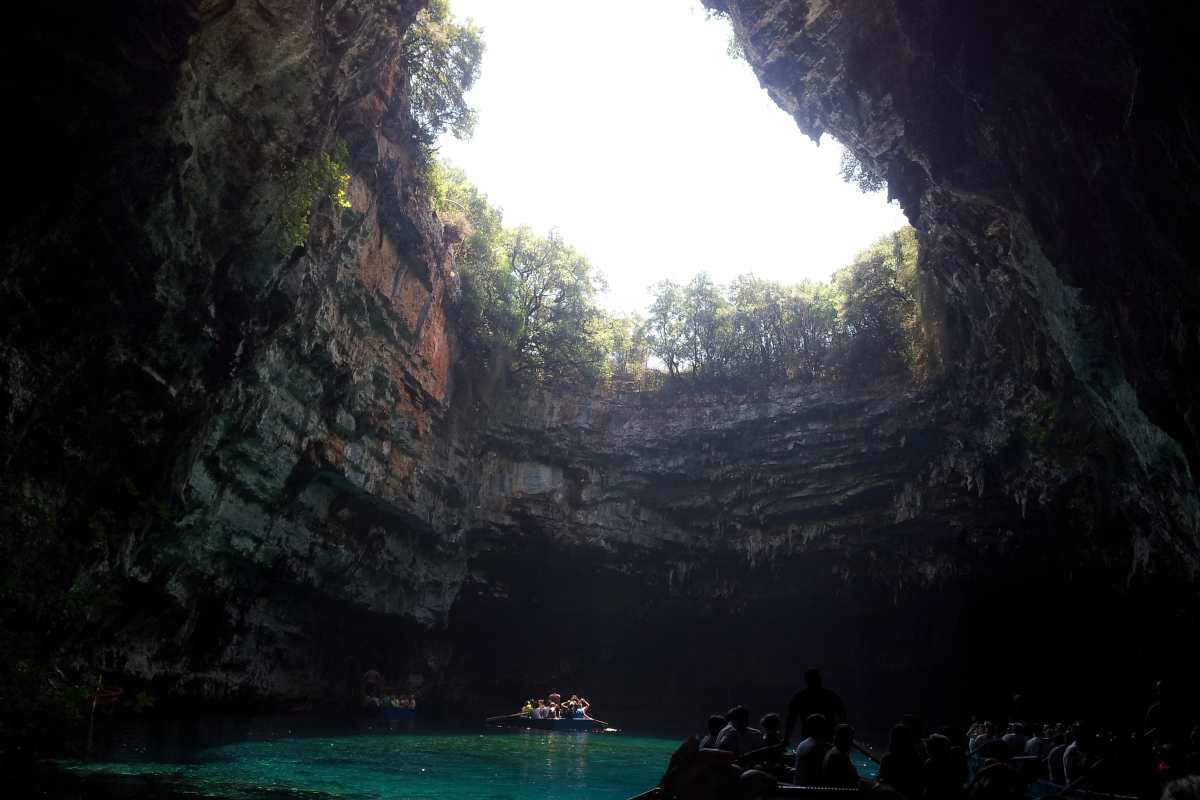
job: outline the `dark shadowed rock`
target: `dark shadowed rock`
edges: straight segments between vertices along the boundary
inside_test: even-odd
[[[456,350],[454,259],[418,176],[399,40],[419,3],[362,0],[319,4],[281,1],[102,4],[73,16],[27,11],[5,75],[28,113],[14,183],[31,191],[12,217],[0,290],[0,466],[9,507],[44,509],[87,556],[51,572],[66,587],[79,576],[111,586],[117,601],[55,646],[81,662],[191,698],[350,700],[371,667],[434,703],[473,708],[551,685],[586,688],[598,713],[693,718],[740,701],[762,711],[781,708],[807,665],[821,664],[859,722],[890,721],[919,701],[931,719],[1041,684],[1041,701],[1068,703],[1102,689],[1125,669],[1140,677],[1197,621],[1200,512],[1194,475],[1200,459],[1196,245],[1195,85],[1182,80],[1189,53],[1180,19],[1133,3],[1002,3],[752,0],[724,2],[762,83],[808,134],[832,133],[883,176],[921,234],[923,293],[945,373],[921,389],[885,380],[733,393],[492,392]],[[350,210],[318,202],[305,247],[280,247],[279,216],[288,163],[333,149],[347,144]]]

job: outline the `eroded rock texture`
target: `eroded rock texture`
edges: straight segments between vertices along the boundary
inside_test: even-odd
[[[1003,488],[1042,502],[1069,481],[1105,486],[1101,503],[1129,527],[1131,570],[1178,560],[1186,572],[1197,568],[1196,468],[1200,467],[1200,430],[1196,416],[1198,326],[1194,189],[1200,166],[1189,122],[1196,112],[1195,84],[1186,80],[1187,46],[1180,36],[1189,15],[1133,3],[1024,3],[989,6],[935,2],[733,2],[718,5],[731,13],[748,57],[773,97],[811,137],[830,132],[885,178],[922,236],[925,292],[951,374],[991,420],[1024,418],[1049,428],[1055,443],[1049,464],[1029,464]]]
[[[922,390],[876,379],[853,385],[669,396],[499,390],[456,354],[453,255],[421,189],[407,113],[400,37],[419,4],[402,0],[199,2],[140,3],[23,20],[6,77],[29,111],[15,184],[30,189],[4,247],[0,460],[8,503],[52,511],[65,531],[99,531],[100,542],[79,580],[112,583],[121,602],[97,613],[73,657],[181,697],[348,700],[372,666],[441,707],[474,709],[537,691],[583,689],[615,714],[689,720],[737,701],[778,708],[804,666],[822,663],[869,727],[917,705],[939,717],[1020,689],[1068,704],[1127,668],[1142,676],[1197,623],[1197,362],[1194,103],[1179,20],[1141,5],[763,0],[724,3],[764,84],[808,133],[832,132],[883,173],[922,235],[924,293],[946,374]],[[288,163],[332,149],[338,138],[348,144],[351,210],[318,203],[305,249],[281,247],[277,222]]]

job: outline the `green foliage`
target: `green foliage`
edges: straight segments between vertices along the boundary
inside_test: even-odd
[[[840,314],[850,345],[846,357],[848,366],[858,369],[868,365],[883,370],[906,370],[918,378],[929,374],[932,345],[922,323],[917,295],[916,267],[918,247],[915,229],[905,228],[879,240],[858,256],[852,264],[835,274],[834,279],[840,298]]]
[[[502,368],[511,376],[542,380],[594,379],[605,375],[613,366],[606,343],[612,340],[613,330],[610,321],[594,302],[604,282],[587,259],[553,231],[543,237],[526,227],[506,229],[500,214],[458,169],[436,166],[436,207],[451,240],[456,240],[455,257],[463,289],[460,307],[464,344],[476,359],[493,368]]]
[[[880,239],[828,282],[807,281],[790,286],[744,273],[727,286],[719,286],[704,272],[684,284],[666,280],[654,285],[646,318],[609,316],[595,305],[602,282],[585,257],[552,232],[543,237],[526,228],[506,229],[498,212],[460,170],[437,165],[430,183],[438,213],[454,246],[462,288],[459,317],[465,350],[489,372],[544,381],[628,380],[644,376],[649,359],[659,361],[669,377],[705,382],[733,379],[741,383],[803,381],[893,373],[922,378],[929,374],[930,343],[921,323],[916,290],[917,238],[911,227]]]
[[[687,349],[686,334],[686,311],[683,287],[669,280],[663,280],[651,288],[654,299],[650,306],[646,337],[649,352],[663,362],[670,376],[677,375],[686,358]]]
[[[606,355],[601,346],[603,316],[594,299],[604,284],[583,255],[565,243],[555,230],[543,237],[522,226],[504,236],[503,267],[512,280],[516,325],[512,367],[514,372],[531,371],[542,376],[564,378],[585,378],[595,376],[601,371]]]
[[[645,336],[649,353],[663,363],[669,376],[685,374],[694,381],[729,380],[771,382],[900,373],[922,378],[929,374],[930,343],[921,324],[916,292],[917,239],[911,227],[880,239],[836,275],[832,283],[807,281],[790,286],[744,274],[725,287],[716,286],[704,272],[684,286],[666,280],[654,286]]]
[[[427,8],[421,11],[405,36],[404,45],[409,74],[410,110],[421,141],[430,147],[443,132],[449,131],[459,138],[469,137],[475,124],[476,114],[466,103],[465,95],[478,79],[484,48],[482,30],[470,21],[460,23],[453,18],[447,0],[431,0]]]
[[[155,706],[155,698],[147,692],[142,691],[130,699],[128,706],[129,710],[135,713],[142,713],[149,710]]]
[[[839,331],[836,307],[831,288],[826,284],[808,282],[790,286],[744,274],[722,290],[705,275],[700,274],[685,287],[666,281],[655,286],[648,331],[650,352],[664,363],[670,376],[678,374],[686,368],[693,377],[713,379],[732,376],[741,379],[786,380],[817,377],[825,372],[830,351]]]
[[[350,204],[346,196],[350,176],[346,165],[348,155],[345,143],[339,141],[332,152],[324,152],[292,162],[283,177],[283,191],[279,215],[281,231],[281,249],[287,250],[305,244],[310,228],[310,219],[317,204],[324,199],[328,199],[340,208],[349,208]]]
[[[843,180],[857,187],[864,193],[872,193],[885,190],[887,186],[886,180],[875,172],[872,168],[862,161],[851,151],[847,148],[843,147],[841,155],[839,173]]]
[[[649,352],[647,337],[647,324],[641,315],[631,315],[605,316],[602,322],[600,345],[607,355],[606,363],[603,369],[603,377],[621,381],[641,378],[644,374]]]

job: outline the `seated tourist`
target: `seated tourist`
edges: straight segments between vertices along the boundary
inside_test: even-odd
[[[853,747],[855,732],[851,726],[843,723],[838,725],[834,732],[832,745],[825,754],[821,770],[821,785],[848,788],[859,788],[859,774],[851,759],[850,754]]]
[[[741,754],[745,754],[758,749],[762,747],[762,733],[760,729],[747,725],[746,729],[739,734],[739,745]]]
[[[1040,763],[1044,761],[1053,745],[1050,729],[1048,725],[1044,725],[1039,729],[1035,729],[1034,734],[1026,743],[1024,750],[1024,755],[1036,757]]]
[[[1002,739],[1006,747],[1009,757],[1023,755],[1028,738],[1025,726],[1021,723],[1012,723]]]
[[[716,744],[716,749],[724,750],[739,755],[743,752],[741,748],[741,736],[749,730],[749,711],[745,707],[735,705],[725,716],[728,724],[719,732]]]
[[[795,782],[800,785],[817,786],[823,784],[823,767],[826,754],[831,746],[830,742],[831,734],[829,722],[823,714],[815,713],[810,715],[803,721],[803,730],[809,735],[797,745],[795,753]]]
[[[967,777],[966,765],[961,753],[955,753],[950,739],[942,734],[935,734],[927,740],[928,757],[923,766],[924,800],[957,800],[962,794]]]
[[[762,732],[762,739],[761,746],[765,747],[779,744],[782,740],[782,723],[779,715],[775,713],[767,713],[760,721],[760,728]]]
[[[1094,760],[1089,752],[1092,748],[1092,736],[1086,727],[1080,723],[1076,723],[1072,742],[1063,753],[1063,761],[1064,783],[1069,784],[1081,778]]]
[[[901,723],[907,727],[912,731],[912,737],[917,753],[919,759],[923,762],[927,757],[927,753],[924,740],[924,729],[920,717],[915,714],[909,713],[902,716]]]
[[[909,800],[919,800],[923,794],[923,763],[918,756],[911,728],[902,724],[897,724],[891,729],[887,754],[881,759],[878,777],[878,782],[886,784],[897,791]]]
[[[1145,732],[1157,743],[1168,743],[1186,745],[1190,725],[1185,712],[1185,704],[1174,684],[1167,680],[1159,680],[1156,686],[1156,702],[1147,709],[1145,720]]]
[[[973,740],[971,750],[974,755],[973,765],[978,769],[982,768],[989,760],[1005,760],[1009,757],[1008,747],[1000,736],[998,727],[993,722],[985,722],[984,732]]]
[[[726,718],[721,715],[714,714],[709,717],[707,723],[708,734],[700,740],[699,749],[716,749],[716,745],[718,737],[722,729],[726,724]]]
[[[1066,781],[1064,775],[1063,756],[1067,748],[1066,740],[1061,734],[1054,737],[1054,745],[1051,749],[1046,759],[1046,763],[1047,773],[1051,782],[1060,785],[1065,785]]]
[[[993,723],[989,721],[982,721],[973,727],[974,732],[969,741],[969,750],[974,752],[979,750],[985,743],[995,738],[995,728]]]
[[[732,753],[716,749],[699,749],[696,737],[692,736],[680,745],[670,758],[666,771],[658,783],[666,797],[712,800],[723,800],[727,798],[741,797],[738,784],[742,771],[731,763],[734,757]]]

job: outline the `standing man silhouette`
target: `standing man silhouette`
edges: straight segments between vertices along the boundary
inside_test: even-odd
[[[839,696],[832,691],[823,687],[821,675],[817,669],[809,669],[804,673],[805,687],[794,695],[789,703],[783,739],[785,744],[790,743],[791,735],[796,724],[814,714],[821,714],[832,728],[847,721],[846,709]],[[805,731],[802,725],[801,738],[805,738],[811,734]]]

